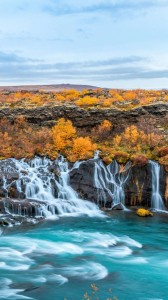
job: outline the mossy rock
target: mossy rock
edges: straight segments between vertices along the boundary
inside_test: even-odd
[[[138,216],[143,217],[148,217],[148,216],[152,217],[153,215],[153,213],[147,209],[141,208],[137,210],[136,213]]]

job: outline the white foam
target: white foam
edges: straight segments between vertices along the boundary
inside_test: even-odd
[[[39,283],[43,283],[47,282],[47,279],[43,276],[38,276],[38,277],[31,279],[30,280],[30,281]]]
[[[90,241],[87,245],[90,246],[94,246],[95,248],[95,246],[107,248],[110,246],[112,246],[116,245],[118,240],[119,240],[118,238],[112,235],[97,233],[94,234],[89,236],[94,237],[95,237],[94,239]]]
[[[107,269],[102,265],[98,263],[92,262],[86,262],[85,264],[78,266],[74,266],[66,267],[62,268],[63,273],[67,275],[65,276],[72,277],[78,277],[85,280],[100,280],[106,277],[107,277],[108,273]]]
[[[25,291],[21,289],[14,289],[6,288],[2,288],[0,292],[0,299],[7,300],[7,299],[14,300],[21,300],[19,299],[23,300],[21,299],[25,300],[26,299],[32,300],[34,299],[26,296],[20,295],[18,294]]]
[[[22,261],[27,263],[31,263],[33,262],[32,259],[31,259],[24,255],[26,252],[26,251],[22,253],[22,252],[19,251],[12,248],[6,247],[1,247],[0,255],[0,259],[2,260],[22,262]]]
[[[18,237],[15,239],[7,238],[6,241],[10,244],[12,249],[8,250],[11,251],[11,255],[12,258],[17,260],[19,259],[31,263],[34,261],[25,256],[25,254],[36,253],[44,253],[57,254],[57,255],[66,253],[69,254],[83,254],[83,249],[79,246],[72,243],[64,242],[52,242],[45,240],[35,239],[31,239],[22,237]],[[17,248],[15,247],[19,248],[20,252],[18,251],[13,250],[13,248]],[[7,254],[8,258],[10,255]]]
[[[8,278],[2,278],[0,281],[0,286],[4,287],[2,286],[8,286],[12,284],[12,280]]]
[[[132,254],[133,251],[128,247],[126,246],[119,246],[121,247],[117,246],[119,247],[115,247],[111,249],[108,249],[104,254],[110,257],[117,258],[123,258],[128,256]]]
[[[124,260],[123,263],[126,264],[124,263],[129,264],[147,264],[148,262],[147,258],[141,257],[135,257],[137,258],[132,258],[128,260]]]
[[[37,240],[37,247],[36,251],[39,253],[43,253],[58,254],[56,255],[63,254],[83,254],[83,249],[80,247],[76,245],[71,243],[57,242],[57,243],[45,241]]]
[[[10,285],[13,283],[11,279],[5,278],[4,278],[0,280],[0,288],[1,286],[0,293],[0,299],[6,299],[15,300],[26,299],[33,300],[33,298],[28,297],[21,295],[18,294],[24,292],[24,290],[22,289],[14,289],[10,288]]]
[[[59,274],[53,274],[47,277],[47,281],[53,282],[51,281],[55,282],[58,282],[58,284],[62,285],[68,282],[68,278],[65,277]]]
[[[127,236],[123,236],[125,237],[121,237],[120,240],[121,240],[128,245],[134,247],[138,248],[142,248],[142,244],[134,240]]]
[[[31,267],[29,265],[21,264],[9,265],[4,262],[0,262],[0,269],[7,270],[16,271],[20,271],[27,270]]]

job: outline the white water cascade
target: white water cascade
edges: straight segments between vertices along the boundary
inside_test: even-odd
[[[12,159],[12,163],[16,166],[17,172],[19,174],[19,178],[15,182],[16,187],[19,192],[24,194],[26,199],[32,203],[33,200],[40,204],[36,210],[36,217],[40,216],[49,217],[54,215],[61,216],[66,216],[87,215],[91,217],[94,216],[102,216],[102,214],[98,207],[93,203],[79,198],[74,190],[70,187],[69,182],[69,172],[68,163],[61,157],[53,162],[46,158],[35,157],[33,160],[27,161],[24,159],[20,160]],[[17,208],[17,215],[23,215],[22,211],[26,216],[26,208],[24,209]],[[7,184],[4,178],[4,188],[8,191],[11,184]],[[52,165],[57,174],[51,171]],[[11,211],[13,206],[10,205],[10,213],[14,213]],[[74,166],[74,168],[78,166],[77,162]],[[6,209],[9,210],[9,205]],[[16,215],[16,208],[14,212]]]
[[[111,208],[112,209],[118,205],[120,205],[124,210],[125,208],[124,204],[125,200],[124,185],[126,182],[129,176],[129,171],[130,163],[127,164],[122,172],[120,172],[118,163],[115,161],[111,164],[106,167],[105,166],[102,161],[103,160],[95,160],[94,182],[94,184],[98,191],[98,197],[97,202],[102,204],[102,203],[106,204],[108,196],[112,199],[112,203]]]
[[[151,204],[151,208],[158,211],[162,211],[166,209],[165,208],[163,200],[160,194],[159,182],[160,176],[160,166],[157,162],[153,161],[149,161],[150,165],[151,165],[152,179],[152,191]]]

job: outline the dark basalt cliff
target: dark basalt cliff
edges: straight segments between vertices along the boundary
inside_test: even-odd
[[[106,119],[112,122],[114,126],[114,131],[120,132],[127,126],[141,122],[144,118],[148,119],[148,118],[152,119],[154,124],[159,127],[165,126],[168,122],[168,104],[159,103],[157,104],[153,104],[148,106],[144,106],[130,110],[125,111],[117,109],[106,109],[92,108],[86,109],[80,108],[74,105],[50,106],[43,106],[29,109],[25,108],[8,108],[0,109],[0,118],[4,117],[12,121],[19,115],[23,115],[30,124],[41,126],[50,126],[54,125],[59,118],[63,118],[70,119],[77,128],[84,128],[89,129],[99,124]]]
[[[155,209],[164,210],[168,205],[168,172],[155,161],[150,161],[144,166],[136,166],[129,162],[124,167],[113,161],[110,165],[106,166],[100,158],[95,158],[75,163],[70,170],[67,162],[61,157],[54,161],[44,158],[36,157],[31,160],[20,160],[8,159],[0,161],[0,225],[4,226],[24,221],[24,219],[31,219],[36,218],[40,220],[48,216],[71,212],[74,212],[80,208],[80,213],[83,213],[83,207],[84,203],[93,207],[88,201],[84,201],[80,207],[81,199],[88,200],[97,204],[100,208],[115,209],[122,209],[125,207],[140,207],[142,206]]]
[[[108,168],[102,165],[101,165],[97,171],[95,168],[95,160],[88,160],[80,164],[79,168],[73,169],[70,173],[70,183],[74,190],[79,194],[81,198],[90,200],[96,203],[99,202],[99,206],[104,206],[110,208],[112,203],[116,197],[122,198],[122,191],[123,195],[124,202],[126,206],[138,206],[151,207],[152,205],[151,201],[152,197],[152,184],[157,184],[154,182],[152,182],[152,171],[150,163],[142,167],[138,166],[134,166],[130,163],[121,173],[119,169],[115,169],[115,162],[108,166]],[[160,166],[159,183],[159,192],[163,200],[166,207],[168,207],[168,196],[166,192],[167,188],[166,178],[168,175],[163,166]],[[109,178],[109,174],[113,174],[113,177]],[[105,173],[107,169],[109,172]],[[99,181],[98,185],[95,183]],[[109,193],[110,190],[113,193]],[[102,200],[106,198],[106,201]]]

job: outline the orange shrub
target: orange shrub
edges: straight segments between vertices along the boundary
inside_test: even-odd
[[[93,140],[101,142],[102,141],[108,138],[111,132],[113,126],[111,122],[107,120],[104,120],[101,124],[97,126],[92,129],[91,134],[93,138]]]
[[[159,163],[167,167],[168,167],[168,155],[164,156],[160,158],[159,159]]]
[[[129,154],[127,152],[121,151],[117,151],[119,152],[115,152],[114,157],[119,163],[123,164],[124,163],[125,164],[129,159]]]
[[[56,125],[52,128],[52,132],[53,140],[55,147],[57,151],[63,151],[64,154],[64,150],[68,148],[66,147],[71,147],[72,145],[73,140],[76,136],[76,128],[73,126],[71,121],[69,120],[66,121],[64,118],[62,118],[58,120]]]
[[[74,138],[72,149],[70,152],[70,156],[69,154],[68,157],[70,160],[71,161],[75,161],[79,160],[88,159],[94,156],[94,152],[96,149],[96,145],[92,143],[91,139],[88,137],[79,137],[75,139]]]
[[[95,97],[86,96],[82,98],[81,98],[75,102],[76,105],[81,106],[93,106],[99,104],[99,99]]]
[[[131,160],[133,163],[134,164],[138,166],[145,166],[147,164],[148,160],[146,156],[142,154],[136,154],[131,156]]]
[[[108,164],[112,163],[112,159],[110,157],[106,156],[104,158],[103,156],[103,161],[106,165],[110,165]]]
[[[162,147],[158,149],[157,154],[159,157],[160,157],[168,155],[168,147]]]
[[[15,120],[13,125],[8,120],[2,119],[0,121],[0,136],[1,140],[0,149],[0,157],[3,158],[13,157],[17,158],[28,157],[32,157],[36,154],[41,154],[45,155],[46,154],[45,150],[46,144],[50,144],[52,142],[51,135],[51,131],[47,128],[37,129],[33,128],[29,125],[27,123],[24,118],[21,116]]]

